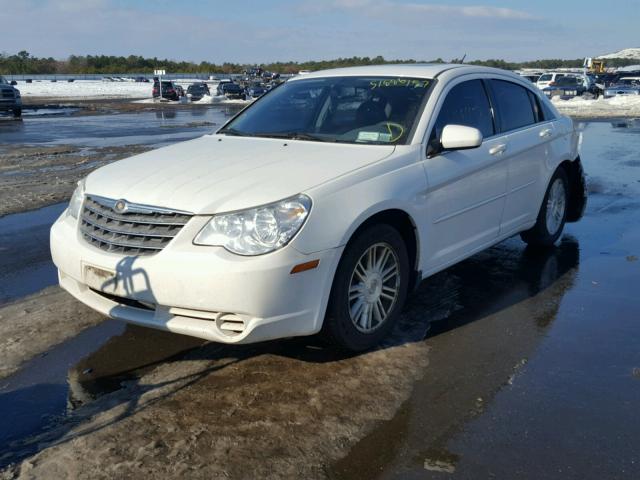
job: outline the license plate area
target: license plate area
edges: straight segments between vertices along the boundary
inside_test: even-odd
[[[119,280],[116,272],[91,265],[84,265],[84,282],[89,288],[117,296],[126,296],[121,285],[122,281]]]

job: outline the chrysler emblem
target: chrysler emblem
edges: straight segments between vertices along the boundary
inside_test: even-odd
[[[118,213],[124,213],[127,211],[128,207],[126,200],[122,199],[118,200],[117,200],[114,206],[114,210]]]

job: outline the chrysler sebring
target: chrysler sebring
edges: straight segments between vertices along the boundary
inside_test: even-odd
[[[578,136],[570,119],[559,114],[546,97],[527,80],[503,70],[463,65],[389,65],[328,70],[294,77],[248,106],[213,134],[135,156],[97,169],[80,182],[67,208],[51,229],[51,247],[61,286],[78,299],[105,315],[137,324],[225,343],[244,343],[320,333],[343,349],[365,350],[379,343],[392,330],[409,292],[423,279],[518,233],[532,247],[553,248],[566,223],[580,219],[587,199],[578,148]]]

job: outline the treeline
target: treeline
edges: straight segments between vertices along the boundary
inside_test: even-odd
[[[122,56],[89,55],[81,56],[72,55],[67,60],[59,60],[52,58],[41,58],[32,56],[26,51],[21,51],[16,54],[0,53],[0,74],[99,74],[138,73],[151,74],[155,68],[163,68],[172,73],[242,73],[249,65],[233,63],[218,64],[207,62],[180,62],[167,59],[149,58],[132,55],[126,57]],[[298,62],[277,62],[258,65],[266,70],[284,73],[296,73],[301,70],[316,70],[352,66],[403,63],[445,63],[441,58],[426,61],[406,60],[388,60],[380,56],[375,57],[353,57],[330,60]],[[512,70],[524,68],[573,68],[582,66],[583,59],[568,60],[564,59],[552,59],[521,62],[509,62],[499,59],[466,61],[468,64],[488,66]],[[620,67],[640,63],[640,60],[626,59],[606,59],[607,67]],[[460,62],[460,59],[450,59],[452,63]]]

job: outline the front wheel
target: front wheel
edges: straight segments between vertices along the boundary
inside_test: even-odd
[[[14,108],[12,111],[14,118],[20,118],[22,115],[22,109],[20,108]]]
[[[537,219],[536,224],[530,229],[521,233],[521,237],[528,245],[539,247],[548,247],[553,245],[558,239],[562,233],[566,220],[569,195],[569,187],[567,174],[563,168],[558,168],[554,174],[550,181],[541,207]]]
[[[372,348],[388,335],[397,320],[407,295],[409,280],[409,262],[405,243],[398,231],[389,225],[379,224],[366,229],[350,242],[345,250],[335,275],[323,328],[323,335],[332,343],[347,350],[360,351]]]

